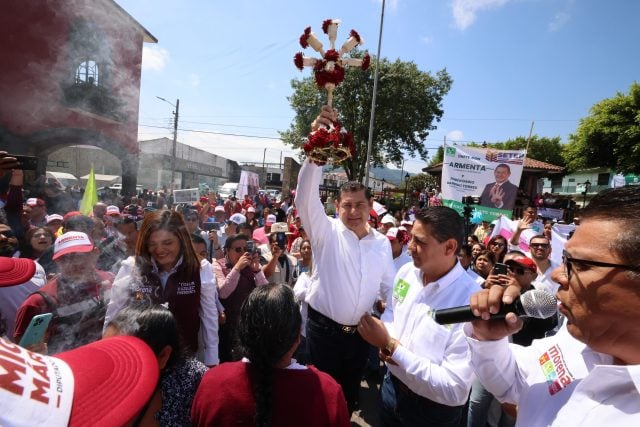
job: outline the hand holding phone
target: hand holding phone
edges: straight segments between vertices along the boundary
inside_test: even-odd
[[[20,341],[19,345],[25,348],[42,343],[50,322],[53,316],[52,313],[46,313],[44,314],[36,315],[31,320],[25,332]]]
[[[494,266],[492,273],[492,274],[497,275],[503,274],[504,275],[508,274],[508,267],[506,264],[502,263],[496,263]]]

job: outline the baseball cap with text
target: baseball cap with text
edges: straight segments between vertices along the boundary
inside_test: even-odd
[[[75,231],[70,231],[63,234],[57,238],[54,244],[54,254],[52,259],[55,260],[69,253],[82,253],[91,252],[94,248],[93,244],[86,233]]]
[[[104,339],[51,357],[31,352],[0,337],[0,369],[7,373],[0,377],[0,426],[28,426],[39,425],[62,426],[109,426],[124,425],[133,420],[136,415],[143,410],[156,388],[159,376],[157,360],[152,350],[140,339],[128,335]]]

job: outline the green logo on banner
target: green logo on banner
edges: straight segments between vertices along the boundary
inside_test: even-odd
[[[410,284],[402,279],[398,279],[398,280],[395,284],[393,292],[393,296],[399,303],[403,302],[408,292],[410,285]]]
[[[456,148],[454,147],[446,147],[446,155],[449,156],[455,156],[456,154]]]

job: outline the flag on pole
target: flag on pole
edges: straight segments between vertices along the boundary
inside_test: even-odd
[[[93,165],[92,165],[89,176],[81,203],[80,208],[80,212],[84,215],[88,216],[92,213],[93,207],[98,201],[98,197],[95,176]]]

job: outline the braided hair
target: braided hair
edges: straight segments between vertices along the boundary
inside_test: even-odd
[[[282,284],[275,284],[256,287],[241,306],[239,328],[238,332],[241,354],[250,360],[250,372],[256,406],[255,422],[258,427],[269,426],[271,418],[273,405],[272,390],[275,370],[282,357],[291,350],[299,336],[301,325],[301,316],[291,288]]]

